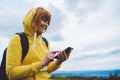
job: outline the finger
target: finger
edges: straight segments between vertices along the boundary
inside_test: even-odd
[[[64,55],[66,54],[63,50],[60,55],[62,62],[66,60],[67,58],[68,57]]]
[[[52,51],[50,52],[55,54],[61,52],[59,51]]]
[[[61,51],[58,55],[59,62],[60,61],[64,60],[62,58],[62,53]]]
[[[67,54],[64,50],[63,53],[63,55],[65,60],[69,59],[68,58]]]
[[[50,62],[53,62],[54,60],[55,59],[50,59]]]
[[[46,59],[50,62],[54,61],[54,59],[52,55],[48,55],[50,56]]]

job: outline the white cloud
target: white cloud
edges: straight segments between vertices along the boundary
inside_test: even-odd
[[[0,3],[1,4],[2,4],[0,16],[1,16],[3,21],[0,21],[0,25],[5,25],[4,29],[8,29],[10,24],[11,27],[12,25],[16,23],[22,23],[23,16],[27,13],[30,8],[38,6],[44,7],[49,10],[51,10],[51,7],[60,10],[64,17],[65,18],[59,22],[63,22],[61,24],[58,22],[52,24],[63,25],[62,26],[58,31],[64,40],[60,41],[54,41],[50,40],[51,46],[51,50],[58,50],[58,49],[62,50],[69,46],[73,47],[74,49],[72,54],[71,55],[70,60],[67,61],[69,62],[65,62],[62,67],[61,70],[72,70],[77,69],[82,70],[93,69],[95,65],[96,69],[98,69],[119,68],[120,66],[118,60],[119,62],[119,57],[120,55],[118,54],[113,55],[112,52],[118,50],[120,45],[119,40],[120,39],[119,34],[120,34],[119,29],[120,31],[119,16],[119,11],[117,11],[119,6],[117,0],[109,0],[103,1],[105,0],[101,0],[98,2],[94,3],[90,1],[84,0],[81,1],[77,4],[75,6],[71,11],[69,7],[72,6],[67,4],[62,0],[26,0],[18,1],[16,0],[16,3],[20,2],[19,6],[12,3],[14,2],[4,4]],[[1,53],[7,45],[9,39],[5,37],[0,37],[0,52]],[[19,29],[17,28],[13,28],[18,25],[14,25],[16,26],[12,27],[15,32]],[[116,46],[112,46],[113,41],[118,41],[116,42]],[[10,33],[6,31],[7,36]],[[9,23],[5,23],[7,19]],[[97,46],[100,48],[96,49],[96,47]],[[5,31],[1,29],[3,33]],[[53,34],[48,34],[48,36]],[[88,49],[89,46],[92,47]],[[0,53],[0,58],[1,56],[2,55]],[[53,13],[55,12],[57,11],[53,11]],[[55,16],[56,18],[56,15],[52,15]],[[112,45],[109,47],[107,46]],[[116,15],[114,14],[118,14],[118,15]],[[54,33],[53,35],[56,33],[52,32]],[[76,68],[73,67],[76,66]],[[103,43],[108,43],[106,44]]]
[[[76,45],[78,44],[82,46],[83,47],[88,45],[92,45],[92,44],[101,42],[108,41],[111,39],[112,39],[120,34],[118,30],[120,29],[119,24],[115,25],[117,24],[111,20],[109,20],[109,17],[113,16],[112,20],[113,18],[114,20],[114,15],[112,15],[113,10],[111,10],[115,8],[110,9],[108,8],[112,6],[113,5],[108,4],[110,3],[105,1],[104,5],[98,7],[98,6],[95,7],[99,9],[96,10],[91,12],[90,13],[85,15],[86,16],[82,18],[82,20],[80,19],[82,15],[78,15],[74,14],[79,12],[77,10],[73,12],[67,9],[67,7],[65,7],[63,11],[61,8],[61,13],[62,11],[65,15],[65,18],[62,25],[63,25],[63,26],[60,31],[61,36],[63,37],[66,42],[68,42],[68,41],[72,44],[76,44]],[[85,3],[86,7],[81,7],[82,5],[79,7],[79,6],[76,8],[80,7],[79,8],[83,8],[84,11],[84,8],[88,8],[91,4],[87,5]]]
[[[80,60],[84,58],[93,57],[98,57],[99,55],[99,57],[112,55],[116,54],[120,54],[120,48],[118,47],[113,47],[111,48],[105,48],[101,49],[89,50],[81,49],[77,50],[73,50],[73,54],[71,54],[71,59],[76,59],[74,60],[79,59],[80,59]]]
[[[103,48],[101,48],[97,50],[90,50],[86,51],[87,46],[91,45],[96,44],[96,45],[103,42],[108,42],[113,39],[118,37],[120,33],[119,32],[120,29],[119,24],[115,24],[117,23],[113,20],[111,19],[114,19],[114,15],[112,14],[114,10],[112,9],[114,9],[110,2],[108,1],[104,1],[100,3],[105,3],[98,6],[96,6],[96,10],[91,11],[84,15],[75,15],[81,11],[75,10],[73,13],[72,11],[68,9],[68,5],[64,5],[66,4],[62,2],[61,1],[59,6],[56,2],[56,4],[52,4],[52,5],[60,10],[65,15],[62,25],[63,26],[60,30],[59,32],[61,36],[62,36],[64,40],[63,41],[55,42],[56,41],[51,42],[52,48],[52,50],[57,49],[64,49],[68,46],[72,46],[74,49],[69,61],[64,63],[61,69],[59,70],[77,70],[102,69],[112,69],[119,68],[120,66],[118,63],[119,59],[118,56],[120,55],[118,54],[113,55],[113,51],[119,50],[119,43],[117,48],[113,46],[112,48],[105,48],[104,49],[104,45],[102,46]],[[81,9],[83,10],[87,10],[88,7],[93,4],[87,3],[86,5],[84,2],[84,5],[79,6],[78,5],[76,9],[82,8]],[[111,43],[112,42],[108,43],[111,44]],[[76,66],[76,68],[73,67]],[[96,66],[96,68],[93,67]],[[82,2],[81,4],[83,4]],[[92,47],[94,47],[93,45]],[[117,63],[114,63],[115,62]]]
[[[119,55],[120,57],[120,54],[116,54],[116,55],[105,56],[101,57],[97,56],[99,57],[91,57],[79,60],[80,59],[76,60],[73,60],[71,59],[66,62],[64,62],[63,66],[58,70],[103,70],[107,69],[105,70],[114,69],[119,69],[120,65],[118,61],[120,60]]]

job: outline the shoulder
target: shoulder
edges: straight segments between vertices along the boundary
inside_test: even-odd
[[[11,40],[20,40],[20,39],[19,35],[16,34],[12,36]]]
[[[18,49],[21,49],[21,44],[19,35],[13,35],[10,40],[8,46],[8,51],[14,51]]]
[[[11,44],[12,42],[12,44],[15,43],[13,44],[18,43],[20,42],[20,38],[18,34],[17,36],[16,34],[12,36],[9,43]]]

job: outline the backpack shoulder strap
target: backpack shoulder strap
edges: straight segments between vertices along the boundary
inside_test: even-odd
[[[22,62],[25,57],[28,51],[29,47],[29,42],[27,37],[25,33],[23,32],[19,33],[15,33],[20,36],[21,43],[22,49],[22,60],[21,60]]]
[[[8,80],[5,70],[6,70],[6,54],[7,48],[6,48],[3,53],[3,55],[0,67],[0,79],[3,80]]]
[[[23,32],[19,33],[15,33],[20,36],[20,38],[22,49],[22,60],[21,60],[22,62],[27,53],[29,48],[29,44],[28,39],[25,33]],[[4,51],[3,56],[0,67],[0,80],[8,80],[7,76],[6,75],[6,71],[5,73],[6,67],[5,68],[6,65],[6,56],[7,52],[6,54],[7,49],[7,47]]]
[[[46,38],[44,37],[42,37],[42,38],[48,48],[48,42]]]

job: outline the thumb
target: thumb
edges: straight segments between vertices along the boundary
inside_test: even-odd
[[[50,52],[55,54],[60,52],[62,51],[52,51]]]

